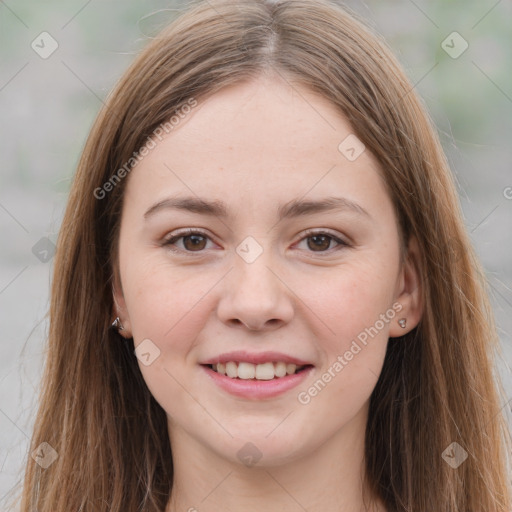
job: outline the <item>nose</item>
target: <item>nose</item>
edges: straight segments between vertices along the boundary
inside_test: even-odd
[[[224,282],[221,298],[218,305],[217,312],[220,320],[231,325],[243,325],[250,330],[269,330],[276,329],[291,321],[294,312],[293,293],[290,286],[285,282],[277,265],[266,255],[271,251],[264,251],[255,261],[249,263],[237,255],[234,261],[234,268],[228,274]]]

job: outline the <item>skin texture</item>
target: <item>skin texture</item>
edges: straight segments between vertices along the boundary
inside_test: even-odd
[[[347,121],[327,100],[303,88],[292,86],[277,77],[266,77],[229,87],[200,102],[197,107],[132,170],[127,184],[121,223],[118,267],[120,278],[113,291],[125,338],[134,337],[135,347],[148,338],[161,353],[150,365],[138,364],[151,393],[167,413],[175,474],[173,494],[167,511],[285,511],[364,511],[362,493],[364,438],[369,399],[383,364],[388,338],[402,335],[415,327],[421,316],[420,293],[414,240],[404,265],[400,265],[400,240],[396,217],[375,159],[367,150],[351,162],[337,148],[352,131]],[[232,396],[215,385],[198,363],[225,352],[242,349],[255,353],[273,349],[310,362],[316,367],[305,383],[273,399],[249,400]],[[402,307],[367,343],[308,404],[300,403],[297,395],[315,382],[348,350],[356,337],[394,307]],[[349,210],[319,213],[278,221],[277,206],[295,199],[316,200],[331,196],[347,198],[366,210],[368,215]],[[225,218],[163,208],[145,220],[144,213],[156,202],[174,195],[225,201],[230,217]],[[250,235],[264,251],[251,264],[241,258],[235,249]],[[181,228],[199,228],[208,234],[196,241],[180,238],[170,247],[161,244]],[[237,454],[249,442],[256,446],[261,457],[252,468],[244,464]],[[325,230],[349,244],[339,246],[334,239],[312,239],[305,229]],[[400,318],[408,319],[405,330],[397,324]],[[378,502],[373,510],[385,511]]]

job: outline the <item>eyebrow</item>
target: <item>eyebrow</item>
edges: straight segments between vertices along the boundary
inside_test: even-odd
[[[367,210],[358,204],[346,198],[340,197],[329,197],[319,200],[307,200],[295,199],[279,206],[278,211],[278,216],[279,220],[292,218],[330,211],[351,211],[363,216],[371,217]],[[149,208],[144,214],[144,218],[147,219],[160,211],[168,209],[176,209],[204,215],[226,218],[230,217],[226,204],[219,200],[212,201],[190,196],[188,197],[169,197],[158,202]]]

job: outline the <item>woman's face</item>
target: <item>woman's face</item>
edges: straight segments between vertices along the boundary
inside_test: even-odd
[[[120,287],[116,285],[115,296],[125,335],[134,337],[140,369],[150,391],[168,415],[171,440],[187,438],[203,451],[238,463],[257,458],[260,465],[282,463],[309,454],[341,431],[363,435],[368,402],[381,370],[389,337],[403,335],[419,322],[414,298],[417,293],[413,264],[400,265],[397,219],[374,158],[354,136],[348,122],[328,101],[302,88],[292,88],[281,80],[263,79],[226,88],[196,105],[147,155],[131,172],[126,187],[119,242]],[[230,372],[239,371],[242,379],[216,373],[204,364],[236,350],[244,353],[223,358],[243,365],[226,364]],[[282,377],[287,359],[311,365],[293,376]],[[214,204],[216,210],[194,206],[198,200]],[[405,330],[397,324],[400,318],[408,319]],[[261,354],[260,365],[246,364]],[[329,200],[333,208],[319,206]],[[183,207],[171,207],[178,200]]]

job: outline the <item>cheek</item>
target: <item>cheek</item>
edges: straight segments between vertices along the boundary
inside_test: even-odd
[[[211,306],[208,302],[209,292],[216,281],[203,273],[173,268],[166,264],[154,263],[137,266],[140,269],[152,269],[148,271],[132,272],[133,280],[126,279],[125,297],[130,316],[135,347],[147,345],[152,353],[151,362],[147,366],[139,356],[138,364],[145,382],[152,395],[170,417],[179,417],[186,411],[192,415],[192,410],[197,404],[184,389],[193,388],[190,381],[199,370],[193,357],[193,347],[199,342],[198,338],[208,319]],[[202,414],[200,407],[194,414]]]
[[[213,286],[213,279],[209,279],[204,273],[194,272],[189,269],[178,269],[166,263],[140,262],[132,267],[127,267],[127,285],[125,291],[125,298],[130,316],[135,342],[147,337],[153,339],[160,344],[166,344],[170,342],[179,344],[180,340],[187,340],[199,330],[206,316],[202,300]]]
[[[394,314],[393,310],[389,311],[394,297],[395,279],[394,265],[389,264],[389,271],[384,272],[378,262],[374,263],[368,258],[357,260],[355,257],[353,261],[336,269],[329,269],[323,274],[318,274],[315,279],[309,279],[298,285],[295,289],[306,305],[317,318],[317,324],[323,326],[318,334],[327,340],[331,340],[330,351],[341,350],[350,345],[351,340],[356,338],[359,334],[372,327],[378,320],[378,329],[383,332],[382,337],[386,338],[389,330],[389,321],[385,321],[383,326],[379,319],[388,312],[386,319]]]
[[[386,352],[389,330],[392,321],[396,321],[396,312],[392,307],[394,294],[395,278],[394,265],[388,264],[389,271],[384,272],[380,262],[371,258],[361,258],[356,261],[332,272],[324,279],[312,280],[309,287],[298,293],[307,298],[306,302],[317,319],[314,324],[319,326],[316,335],[318,351],[321,356],[321,363],[312,385],[301,389],[298,398],[298,403],[310,406],[310,413],[322,415],[327,409],[331,410],[333,425],[342,424],[354,415],[370,397],[382,368]]]
[[[334,432],[356,415],[367,402],[377,382],[385,358],[390,324],[396,315],[392,307],[393,291],[391,278],[382,279],[370,268],[363,265],[357,269],[352,268],[332,276],[322,284],[330,286],[330,293],[326,293],[325,287],[321,287],[319,281],[314,288],[312,309],[317,317],[316,324],[320,326],[316,338],[318,352],[321,356],[321,364],[311,382],[301,388],[297,394],[297,400],[307,417],[329,417],[329,422],[323,427]]]

